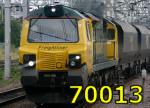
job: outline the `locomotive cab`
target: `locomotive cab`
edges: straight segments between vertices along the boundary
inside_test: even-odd
[[[19,51],[19,61],[22,66],[22,72],[21,81],[24,87],[27,88],[33,87],[39,89],[36,87],[57,88],[63,88],[67,86],[74,85],[72,86],[78,85],[82,85],[86,86],[88,77],[92,72],[93,59],[92,58],[93,54],[92,47],[93,49],[92,38],[92,25],[91,20],[83,15],[79,12],[70,8],[60,5],[57,6],[47,6],[32,14],[24,20],[23,24],[21,41]],[[55,89],[56,91],[61,89]]]

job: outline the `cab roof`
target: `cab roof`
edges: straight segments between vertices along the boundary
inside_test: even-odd
[[[50,17],[50,18],[55,17],[59,17],[74,18],[81,19],[86,18],[82,13],[75,9],[61,5],[58,5],[54,6],[46,6],[38,9],[31,12],[30,13],[28,17],[26,18],[33,18],[37,17],[35,18],[46,17],[44,18],[48,17],[47,18]],[[51,9],[53,8],[57,9],[56,10],[54,15],[54,12],[51,12]],[[47,12],[51,15],[47,16],[46,12]],[[44,10],[47,9],[46,11]],[[59,9],[60,8],[62,9]]]

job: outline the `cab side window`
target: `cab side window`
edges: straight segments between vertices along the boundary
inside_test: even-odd
[[[114,27],[111,23],[106,20],[104,20],[103,23],[103,27],[104,29],[103,30],[104,36],[106,40],[114,40],[115,38],[115,31]]]
[[[102,41],[100,40],[103,39],[103,31],[102,24],[101,23],[97,23],[94,28],[95,41],[98,42]]]
[[[112,40],[115,39],[115,30],[113,29],[108,29],[107,32],[107,38],[108,40]]]

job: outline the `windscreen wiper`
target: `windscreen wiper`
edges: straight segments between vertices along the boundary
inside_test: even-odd
[[[54,37],[59,39],[71,42],[71,40],[65,39],[60,37],[54,36],[56,35],[48,34],[44,33],[31,30],[33,32],[40,34],[46,35],[50,37]]]

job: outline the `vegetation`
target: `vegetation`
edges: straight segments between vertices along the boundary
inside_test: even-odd
[[[12,19],[11,22],[11,57],[12,59],[16,59],[18,58],[18,54],[17,51],[18,53],[17,48],[19,47],[20,35],[22,21],[17,19]],[[5,27],[4,28],[5,24],[4,26],[4,21],[2,17],[3,12],[1,11],[1,7],[0,9],[0,43],[4,43],[5,32],[3,31],[5,31],[4,29]],[[4,60],[4,45],[2,44],[0,44],[0,60]]]
[[[4,78],[4,69],[0,69],[0,87],[8,86],[8,85],[12,84],[19,83],[20,77],[20,75],[19,66],[15,67],[12,68],[11,76],[10,80],[6,80],[2,79]]]
[[[20,34],[22,21],[17,19],[12,19],[11,22],[11,39],[12,45],[15,45],[13,46],[18,47],[19,46]],[[2,20],[2,12],[0,8],[0,43],[4,43],[4,20]]]
[[[18,53],[16,52],[18,52],[17,48],[19,47],[20,35],[22,21],[20,20],[15,19],[11,19],[11,59],[16,60],[18,57]],[[12,84],[15,84],[19,82],[20,76],[19,66],[16,66],[12,68],[11,74],[12,78],[11,76],[10,80],[6,80],[2,79],[4,78],[4,69],[0,69],[0,88],[2,88],[6,86],[8,86]],[[0,43],[4,43],[5,35],[4,33],[5,29],[4,31],[5,26],[4,24],[4,20],[2,20],[2,12],[0,8]],[[4,60],[4,45],[0,45],[0,60]]]
[[[14,20],[12,20],[11,23],[11,39],[12,45],[14,45],[16,47],[20,46],[19,45],[20,36],[21,26],[21,21],[19,20],[20,21]],[[1,22],[0,25],[0,42],[3,43],[4,43],[4,22]]]
[[[11,59],[13,60],[17,60],[18,58],[18,49],[14,46],[12,46],[11,49]],[[4,55],[5,57],[4,50],[4,46],[1,46],[0,49],[0,60],[4,60]]]
[[[20,38],[21,26],[22,22],[19,20],[12,20],[11,25],[11,38],[12,36],[11,40],[12,44],[16,47],[18,47],[20,42]]]

